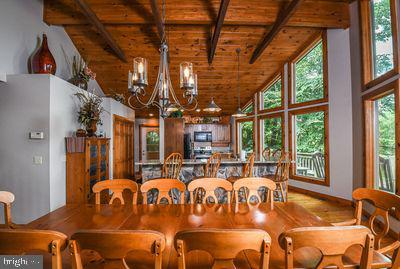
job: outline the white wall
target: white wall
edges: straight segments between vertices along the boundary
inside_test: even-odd
[[[42,33],[47,33],[49,47],[55,59],[57,66],[57,74],[55,75],[67,80],[71,77],[70,68],[66,62],[66,54],[68,59],[71,59],[73,55],[79,54],[71,40],[62,27],[46,25],[43,21],[43,0],[0,0],[0,35],[1,39],[0,46],[0,74],[28,74],[28,60],[41,43],[37,42],[42,39]],[[90,85],[91,88],[95,87],[98,93],[102,93],[101,89],[95,80]]]
[[[72,135],[80,126],[77,122],[77,112],[80,106],[74,95],[80,89],[57,77],[50,75],[9,75],[7,84],[0,84],[0,190],[5,190],[13,192],[17,198],[12,208],[14,218],[17,223],[25,223],[37,218],[64,205],[66,201],[66,154],[65,137]],[[113,124],[111,115],[117,115],[134,119],[134,111],[110,98],[104,98],[103,106],[109,112],[102,115],[103,129],[108,137],[112,137]],[[30,131],[39,131],[44,133],[44,140],[31,140],[27,138]],[[43,156],[43,165],[38,165],[33,164],[33,156]],[[112,174],[112,142],[110,148],[110,177]]]
[[[316,185],[298,181],[290,180],[290,185],[301,188],[334,196],[350,200],[353,189],[353,140],[352,99],[352,85],[350,57],[350,41],[349,30],[337,29],[339,30],[327,30],[328,59],[329,119],[329,143],[330,187]]]
[[[0,189],[13,192],[16,196],[16,200],[12,207],[13,216],[16,222],[25,222],[42,215],[48,212],[50,208],[49,161],[50,157],[49,152],[49,131],[50,110],[48,103],[50,99],[49,84],[47,75],[37,75],[36,79],[27,81],[31,75],[22,75],[20,76],[8,76],[8,85],[0,84],[0,162]],[[28,140],[28,134],[32,131],[40,131],[44,132],[44,140]],[[43,165],[33,165],[33,157],[35,155],[43,157]]]

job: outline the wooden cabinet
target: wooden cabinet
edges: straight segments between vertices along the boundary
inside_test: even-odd
[[[85,138],[83,149],[83,152],[67,152],[66,173],[66,195],[67,203],[76,203],[81,204],[83,203],[94,202],[94,196],[92,192],[92,187],[96,182],[109,179],[109,138]]]
[[[182,118],[166,118],[164,121],[164,158],[168,157],[171,153],[180,153],[183,157],[184,151],[184,119]]]
[[[194,139],[193,134],[194,132],[205,131],[211,131],[212,133],[213,141],[212,139],[212,144],[213,146],[228,147],[231,142],[231,131],[230,124],[224,124],[218,123],[220,124],[186,124],[185,127],[185,133],[190,133],[191,135],[192,140]]]

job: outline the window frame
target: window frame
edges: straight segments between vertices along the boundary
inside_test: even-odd
[[[396,165],[395,172],[395,179],[396,185],[395,190],[395,194],[400,195],[400,123],[400,80],[395,80],[363,96],[363,113],[364,135],[364,163],[365,185],[367,188],[374,189],[375,173],[375,142],[374,144],[375,136],[374,103],[375,101],[388,95],[394,93],[395,97],[395,124],[396,128],[395,135],[395,143],[396,147],[395,152]]]
[[[284,87],[285,87],[284,82],[284,70],[282,67],[281,70],[280,70],[271,77],[266,85],[262,90],[258,91],[258,110],[258,114],[262,113],[266,113],[278,111],[284,109],[285,94]],[[262,109],[264,101],[263,99],[263,95],[267,90],[270,87],[280,79],[281,81],[281,105],[277,107],[266,109]]]
[[[239,125],[241,122],[245,122],[252,121],[253,123],[253,153],[256,153],[256,139],[255,141],[257,131],[255,117],[249,117],[245,118],[235,119],[235,127],[236,145],[236,153],[239,154],[239,137],[240,139],[239,132]]]
[[[243,107],[242,111],[244,112],[246,109],[247,108],[252,105],[253,105],[253,111],[249,113],[246,113],[247,116],[253,116],[255,113],[255,108],[256,110],[255,104],[253,96]]]
[[[300,115],[317,112],[324,112],[324,127],[325,135],[324,139],[325,149],[324,155],[325,161],[325,168],[324,166],[325,174],[325,180],[320,180],[309,177],[297,175],[295,171],[296,167],[296,163],[294,163],[291,167],[289,174],[290,179],[320,185],[326,186],[330,186],[330,179],[329,150],[329,105],[327,104],[317,106],[298,109],[289,111],[288,115],[289,133],[289,152],[291,152],[292,159],[296,162],[296,147],[294,137],[295,139],[295,134],[293,133],[295,130],[293,125],[295,116]]]
[[[327,43],[327,39],[326,30],[323,30],[315,35],[301,48],[299,53],[293,58],[288,62],[288,108],[295,108],[317,104],[327,102],[328,100],[328,60]],[[300,60],[313,49],[315,48],[320,41],[322,41],[323,61],[323,98],[315,100],[307,101],[299,103],[292,102],[295,95],[295,72],[294,70],[296,63]]]
[[[282,150],[286,149],[285,148],[285,119],[284,112],[276,112],[278,113],[273,113],[264,115],[260,115],[257,120],[258,122],[257,127],[258,125],[258,132],[257,130],[258,140],[257,138],[258,144],[258,151],[260,156],[260,160],[262,158],[262,154],[264,150],[263,145],[263,143],[261,143],[263,134],[262,135],[261,131],[263,128],[261,127],[262,121],[266,119],[277,118],[281,118],[282,139]]]
[[[361,51],[361,57],[362,75],[363,85],[362,90],[365,91],[377,85],[398,74],[399,74],[399,57],[398,46],[399,42],[398,27],[397,23],[398,19],[398,8],[396,0],[390,0],[392,36],[393,48],[393,69],[375,78],[374,79],[373,57],[372,50],[373,52],[373,47],[371,11],[371,0],[361,0],[359,3],[360,25]]]

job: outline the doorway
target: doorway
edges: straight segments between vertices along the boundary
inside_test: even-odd
[[[134,121],[128,119],[120,116],[114,115],[113,118],[113,178],[126,179],[134,179]]]
[[[159,145],[160,140],[159,137],[159,126],[157,125],[151,125],[141,124],[139,127],[139,135],[140,139],[139,148],[139,157],[141,162],[144,162],[152,160],[159,160],[159,155],[160,157],[159,150],[160,146]]]

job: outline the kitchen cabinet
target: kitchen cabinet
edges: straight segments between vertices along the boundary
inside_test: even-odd
[[[168,157],[171,153],[180,153],[183,157],[184,151],[183,145],[184,143],[184,119],[182,118],[166,118],[164,121],[164,158]]]
[[[228,147],[231,142],[231,131],[230,124],[222,124],[218,123],[220,124],[185,124],[185,133],[187,133],[191,134],[191,138],[193,142],[194,137],[194,135],[193,137],[194,132],[212,132],[212,144],[213,146],[222,147]]]

